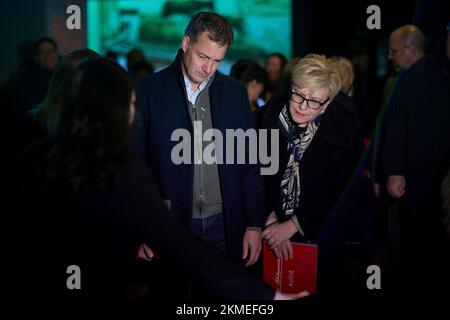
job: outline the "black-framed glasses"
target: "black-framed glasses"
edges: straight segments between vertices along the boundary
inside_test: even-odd
[[[293,86],[291,81],[291,92],[290,99],[294,102],[300,105],[301,104],[305,101],[309,109],[318,110],[327,102],[328,102],[329,98],[322,102],[319,101],[314,99],[308,99],[301,94],[293,90]]]

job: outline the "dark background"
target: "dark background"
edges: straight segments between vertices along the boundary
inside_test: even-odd
[[[358,50],[366,52],[369,56],[370,84],[378,81],[376,76],[377,68],[376,55],[379,50],[380,41],[386,42],[389,35],[394,29],[402,25],[410,23],[416,24],[431,39],[436,39],[445,33],[446,26],[450,20],[448,3],[442,0],[400,1],[332,1],[292,0],[293,28],[293,56],[301,56],[309,53],[336,54],[350,57]],[[32,42],[41,36],[52,36],[60,43],[59,39],[66,39],[65,43],[60,45],[61,52],[65,53],[83,45],[86,25],[84,0],[7,0],[0,2],[0,19],[1,39],[0,62],[0,83],[4,82],[10,73],[18,68],[22,62],[31,57]],[[71,4],[78,4],[82,9],[82,30],[67,30],[63,21],[55,21],[55,15],[65,15],[65,8]],[[366,12],[368,5],[377,4],[381,10],[381,30],[367,30],[366,21],[369,16]],[[55,24],[64,26],[55,34],[47,34]],[[56,13],[50,12],[50,8],[60,8],[62,12]]]

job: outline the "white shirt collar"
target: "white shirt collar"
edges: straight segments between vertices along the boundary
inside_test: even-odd
[[[199,94],[204,90],[208,83],[211,78],[213,77],[214,73],[202,82],[200,84],[198,90],[194,91],[191,86],[191,83],[189,79],[184,71],[184,67],[183,70],[183,75],[188,99],[192,104],[195,107],[196,100]]]

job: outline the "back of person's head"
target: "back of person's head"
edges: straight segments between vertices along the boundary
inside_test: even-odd
[[[392,32],[389,38],[389,53],[388,58],[393,61],[396,66],[405,70],[409,69],[413,64],[424,56],[426,39],[423,33],[415,25],[405,25],[398,28]]]
[[[133,85],[125,70],[115,63],[103,58],[94,58],[81,63],[74,71],[71,77],[69,89],[64,96],[63,105],[63,111],[59,127],[57,144],[50,154],[52,161],[52,168],[49,172],[49,180],[62,182],[61,191],[76,192],[84,182],[92,182],[104,185],[110,185],[115,183],[121,166],[129,157],[129,143],[130,119],[132,115],[132,103]]]
[[[112,50],[108,50],[105,54],[104,57],[114,62],[117,62],[119,57],[119,54],[116,52]]]
[[[349,59],[346,58],[341,56],[332,56],[331,58],[330,56],[330,61],[336,64],[337,69],[341,78],[342,84],[342,88],[341,90],[348,95],[351,96],[352,90],[352,86],[354,79],[354,74],[353,67]]]
[[[134,65],[138,63],[145,62],[146,60],[145,56],[142,50],[138,49],[139,48],[134,48],[128,52],[126,56],[127,64],[127,69],[130,70]]]
[[[287,63],[287,58],[282,53],[276,52],[274,53],[272,53],[267,56],[267,60],[274,57],[277,58],[281,62],[281,66],[280,70],[283,70],[284,67]]]
[[[292,75],[293,69],[296,65],[301,59],[303,57],[298,56],[294,56],[290,61],[286,63],[285,67],[283,68],[282,75],[283,76],[287,74],[291,77]]]
[[[130,106],[133,87],[132,83],[127,74],[119,65],[104,58],[96,58],[82,62],[74,71],[71,77],[70,89],[65,93],[63,103],[64,106],[59,129],[69,136],[85,137],[89,136],[95,140],[103,139],[104,143],[111,143],[110,138],[116,136],[121,129],[123,134],[123,132],[128,132],[130,111]]]
[[[405,47],[410,47],[416,48],[419,52],[423,54],[425,51],[425,45],[426,39],[424,35],[419,28],[413,25],[405,25],[395,30],[394,33],[398,33],[400,38],[403,43]]]
[[[322,89],[326,89],[328,92],[328,96],[330,100],[334,98],[342,86],[341,80],[335,64],[324,56],[315,54],[309,54],[299,61],[294,67],[292,79],[293,84],[300,88],[305,88],[309,90],[314,91]]]
[[[239,60],[231,67],[230,76],[239,80],[245,83],[248,83],[254,80],[260,83],[264,84],[266,81],[266,73],[264,69],[257,63],[253,61],[245,59],[241,59],[243,60]]]
[[[46,129],[49,134],[54,134],[57,128],[57,127],[61,112],[63,95],[69,88],[68,86],[70,82],[68,79],[75,68],[83,61],[90,58],[99,57],[97,53],[89,49],[83,49],[74,51],[63,56],[59,63],[58,63],[50,81],[49,86],[45,100],[40,104],[37,116],[37,120],[40,125]]]
[[[289,85],[292,79],[293,70],[295,66],[296,66],[301,59],[301,57],[297,56],[293,57],[289,62],[288,61],[282,71],[280,81],[280,85],[279,92],[283,93],[284,91],[289,92]]]
[[[58,55],[58,50],[57,43],[52,38],[44,37],[46,38],[41,38],[37,40],[34,44],[34,55],[36,63],[42,68],[46,70],[50,70],[50,71],[54,69],[58,61],[59,56]]]
[[[57,44],[55,40],[51,38],[47,37],[42,37],[44,38],[40,38],[34,42],[34,53],[35,55],[38,54],[40,49],[43,44],[47,43],[52,46],[55,51],[58,50]]]
[[[149,63],[145,61],[141,61],[132,65],[129,69],[129,71],[133,78],[136,79],[149,75],[154,73],[154,66]]]
[[[279,87],[278,89],[271,98],[269,103],[272,104],[284,103],[289,98],[290,92],[290,86],[292,79],[293,69],[301,59],[301,57],[297,56],[291,59],[286,65],[283,70],[281,76],[279,83]]]
[[[256,109],[255,103],[262,93],[266,85],[266,73],[264,69],[257,63],[253,61],[244,59],[238,61],[233,65],[231,69],[230,76],[237,79],[246,84],[248,97],[251,109],[252,110]]]
[[[233,31],[231,26],[227,20],[219,14],[211,12],[199,12],[191,19],[185,30],[185,36],[188,36],[191,41],[196,42],[198,37],[204,32],[207,32],[210,39],[221,46],[229,46],[233,43],[234,39]]]

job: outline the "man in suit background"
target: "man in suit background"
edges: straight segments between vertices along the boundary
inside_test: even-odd
[[[440,190],[442,182],[449,169],[450,163],[450,132],[448,124],[450,117],[450,84],[447,66],[442,64],[432,55],[419,54],[415,60],[414,52],[418,50],[406,41],[397,50],[391,49],[394,59],[403,69],[407,69],[392,101],[393,110],[387,123],[387,130],[382,161],[383,172],[387,178],[386,188],[390,196],[399,202],[398,220],[399,258],[398,272],[401,286],[426,289],[447,288],[448,284],[448,244],[445,239],[445,233],[440,205]],[[414,26],[407,25],[396,30],[391,37],[400,32],[406,40],[415,38],[410,35],[420,31]],[[401,52],[401,59],[397,58],[396,51]]]

